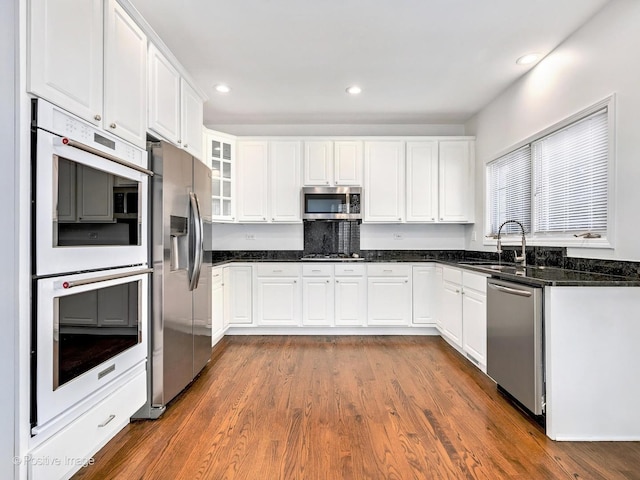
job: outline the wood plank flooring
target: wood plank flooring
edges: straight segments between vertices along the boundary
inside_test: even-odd
[[[640,479],[640,442],[552,442],[537,425],[516,411],[496,390],[494,383],[438,337],[374,336],[237,336],[224,339],[214,358],[191,387],[172,402],[161,420],[133,422],[94,456],[95,464],[80,470],[74,479],[258,479],[262,480],[407,479]]]

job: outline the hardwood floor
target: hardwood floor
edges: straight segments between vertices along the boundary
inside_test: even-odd
[[[172,402],[160,421],[134,421],[96,455],[94,465],[83,468],[74,479],[309,479],[528,479],[640,479],[640,442],[552,442],[537,425],[519,413],[496,391],[495,384],[438,337],[235,336],[226,338],[213,360],[188,390]]]

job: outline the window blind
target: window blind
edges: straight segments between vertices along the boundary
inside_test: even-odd
[[[530,147],[527,145],[487,164],[487,182],[490,234],[497,234],[501,224],[508,220],[516,220],[522,223],[527,233],[531,231],[531,162]],[[501,233],[520,233],[520,228],[514,224],[506,224]]]
[[[531,144],[534,175],[534,232],[539,233],[568,232],[606,232],[607,227],[608,167],[608,116],[605,108]]]

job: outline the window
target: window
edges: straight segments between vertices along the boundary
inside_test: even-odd
[[[527,143],[487,164],[486,172],[487,192],[487,234],[496,235],[501,224],[507,220],[516,220],[522,223],[530,239],[543,239],[538,244],[575,244],[575,236],[590,233],[589,238],[606,238],[608,230],[610,159],[610,121],[612,97],[584,112],[530,139]],[[502,234],[519,233],[518,225],[508,224],[502,230]]]

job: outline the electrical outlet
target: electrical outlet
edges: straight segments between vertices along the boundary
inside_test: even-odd
[[[401,240],[403,239],[403,235],[400,233],[394,233],[393,236],[394,239],[397,240]]]
[[[247,233],[245,237],[247,241],[248,240],[255,240],[255,234],[251,233]]]

